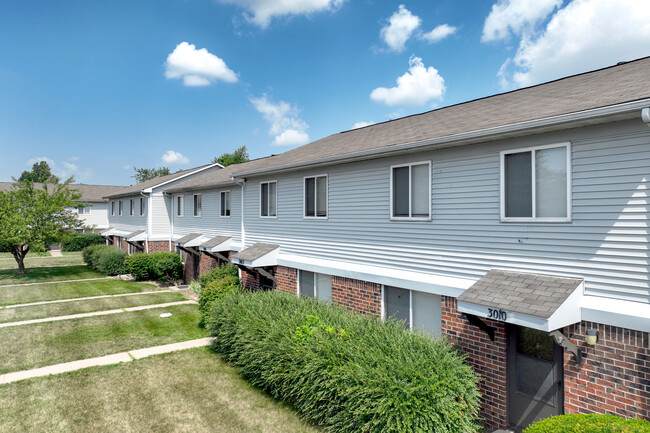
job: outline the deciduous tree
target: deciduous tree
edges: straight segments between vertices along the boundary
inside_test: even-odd
[[[23,171],[21,175],[18,180],[21,181],[28,181],[40,183],[48,182],[55,183],[59,183],[60,179],[56,176],[52,174],[51,169],[46,161],[40,161],[33,164],[31,171]]]
[[[134,167],[135,174],[131,177],[135,178],[138,183],[153,179],[162,176],[171,174],[169,167],[151,168],[138,168]]]
[[[218,157],[213,158],[212,163],[218,163],[224,166],[241,163],[244,162],[249,161],[249,155],[245,145],[240,147],[231,153],[224,153]]]

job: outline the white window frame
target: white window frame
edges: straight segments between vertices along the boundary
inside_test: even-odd
[[[111,216],[115,216],[115,201],[111,201]]]
[[[307,271],[298,269],[297,282],[297,296],[301,298],[302,294],[300,283],[301,279],[300,277],[300,273],[305,272],[311,272],[314,276],[314,299],[321,301],[325,301],[325,299],[319,298],[318,293],[318,280],[317,275],[325,275],[330,277],[330,288],[331,284],[332,275],[311,271]],[[333,303],[332,294],[329,300],[329,303]]]
[[[267,181],[263,181],[259,183],[259,217],[262,218],[273,219],[277,219],[278,209],[278,184],[277,180],[271,180]],[[276,186],[276,201],[275,206],[276,212],[274,216],[269,215],[265,216],[262,215],[262,184],[270,184],[275,182]],[[268,202],[270,205],[270,200]]]
[[[399,289],[403,289],[409,291],[409,329],[413,331],[413,290],[401,287],[391,286]],[[386,294],[385,285],[381,284],[381,318],[383,322],[387,319],[386,304],[386,298],[385,300]]]
[[[193,199],[192,203],[193,209],[193,216],[199,218],[202,216],[202,194],[200,193],[195,193],[197,194],[193,194]],[[198,197],[198,202],[197,200]]]
[[[184,217],[184,195],[177,195],[175,198],[175,204],[177,208],[176,211],[176,216],[179,217]]]
[[[140,216],[144,216],[145,214],[145,210],[146,202],[144,197],[140,197]]]
[[[90,215],[91,211],[91,210],[90,206],[78,206],[77,209],[77,213],[80,215]]]
[[[432,217],[432,164],[431,160],[425,160],[410,163],[391,165],[390,168],[390,220],[397,221],[431,221]],[[412,180],[411,167],[418,165],[426,165],[428,166],[428,216],[424,217],[419,217],[407,216],[409,217],[394,216],[393,174],[395,168],[409,167],[409,215],[412,215]]]
[[[329,179],[328,174],[318,174],[320,175],[307,176],[303,177],[303,219],[316,219],[327,220],[329,216]],[[317,184],[317,178],[325,176],[326,182],[326,189],[325,216],[317,216],[318,189]],[[315,187],[314,202],[314,208],[315,216],[306,216],[306,197],[307,199],[306,190],[306,179],[314,178]]]
[[[118,203],[118,216],[123,216],[123,200],[119,200]]]
[[[135,214],[135,203],[133,198],[129,200],[130,209],[129,210],[129,214],[130,216],[134,216]]]
[[[532,222],[547,223],[568,223],[572,222],[572,185],[571,142],[562,142],[558,143],[508,150],[504,150],[500,152],[500,221],[505,223],[512,222],[521,222],[528,223]],[[566,180],[567,196],[566,209],[567,213],[567,217],[536,217],[536,184],[535,179],[536,175],[535,168],[535,152],[538,150],[550,149],[564,147],[566,148],[566,164],[567,182]],[[505,217],[505,156],[511,154],[524,152],[531,152],[531,156],[532,198],[532,217]]]
[[[232,211],[230,204],[231,191],[229,190],[225,190],[227,191],[221,191],[219,197],[220,217],[225,218],[230,218]],[[229,213],[229,215],[225,215],[224,208],[223,210],[222,203],[224,202],[223,197],[224,193],[228,195],[228,207],[227,209]],[[277,195],[277,191],[276,189],[276,193]]]

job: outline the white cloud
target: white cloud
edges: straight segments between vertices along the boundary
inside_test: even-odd
[[[205,86],[220,80],[226,82],[232,83],[238,81],[237,75],[230,69],[222,59],[210,53],[204,48],[200,49],[196,49],[195,45],[182,42],[176,46],[173,52],[168,55],[166,62],[166,67],[165,76],[169,79],[183,78],[183,82],[185,86]]]
[[[63,181],[68,179],[69,177],[74,176],[76,182],[86,182],[93,178],[94,173],[92,169],[81,167],[73,162],[69,161],[79,161],[80,157],[72,157],[68,158],[68,161],[62,161],[61,164],[57,164],[54,160],[48,157],[37,157],[31,159],[26,162],[26,166],[30,168],[36,163],[43,161],[47,162],[53,174],[59,177]]]
[[[373,90],[370,96],[372,100],[383,103],[387,105],[409,105],[414,106],[423,105],[433,100],[442,100],[446,89],[443,78],[434,67],[430,67],[426,68],[419,57],[412,56],[409,60],[409,71],[397,78],[397,86],[390,88],[380,87]]]
[[[125,165],[121,168],[123,168],[123,170],[131,170],[133,167],[130,165]]]
[[[55,165],[55,161],[50,158],[46,157],[37,157],[35,158],[29,159],[26,163],[27,166],[31,168],[34,164],[43,161],[47,162],[51,169]]]
[[[518,35],[531,32],[535,25],[539,23],[551,14],[556,7],[560,7],[564,0],[499,0],[492,8],[490,13],[486,19],[483,30],[482,41],[485,42],[506,39],[511,33]]]
[[[253,15],[244,14],[245,18],[249,21],[265,29],[269,25],[272,18],[287,15],[306,15],[319,12],[328,11],[334,11],[341,7],[345,0],[218,0],[222,3],[236,5],[245,9]]]
[[[356,129],[372,125],[376,122],[370,121],[368,122],[364,121],[361,121],[354,123],[351,129]]]
[[[173,150],[169,150],[162,155],[162,160],[165,164],[172,165],[185,165],[189,163],[189,159],[180,153]]]
[[[403,5],[399,5],[398,10],[388,19],[389,23],[382,28],[380,33],[381,37],[391,50],[398,52],[400,52],[404,50],[406,42],[421,24],[421,20],[418,16],[414,15]]]
[[[309,137],[305,130],[309,127],[303,120],[299,118],[299,110],[287,102],[281,101],[274,103],[269,100],[266,94],[258,98],[250,98],[250,101],[256,110],[262,114],[264,118],[270,125],[269,134],[276,136],[271,145],[284,146],[302,145],[309,141]]]
[[[512,59],[507,59],[502,66],[498,76],[506,87],[518,87],[531,85],[565,76],[615,64],[620,61],[630,60],[650,54],[649,48],[650,34],[650,3],[636,0],[575,0],[553,14],[546,25],[532,36],[522,35],[517,52]]]
[[[431,31],[422,35],[421,38],[431,43],[436,43],[455,33],[457,31],[457,27],[451,26],[447,24],[443,24],[436,27]]]

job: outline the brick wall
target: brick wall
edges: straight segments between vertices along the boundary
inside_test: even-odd
[[[197,256],[190,252],[184,251],[184,257],[183,280],[188,283],[197,279],[199,275],[200,256]]]
[[[148,250],[151,254],[152,252],[167,251],[174,251],[174,246],[173,244],[170,250],[170,246],[169,241],[149,241],[148,244]]]
[[[357,313],[381,316],[381,285],[379,284],[341,277],[332,276],[332,302],[336,304],[344,306]]]
[[[609,413],[629,418],[639,417],[650,419],[650,333],[587,322],[583,322],[564,329],[563,333],[569,337],[583,352],[583,362],[579,366],[575,361],[575,356],[565,351],[564,361],[565,413]],[[585,341],[586,330],[599,330],[600,338],[596,346],[588,346]]]
[[[278,266],[276,270],[275,276],[277,280],[275,290],[283,291],[295,294],[297,293],[298,275],[298,271],[294,268],[290,268],[282,266]]]
[[[442,333],[453,343],[458,345],[464,353],[468,355],[467,361],[482,378],[479,386],[482,396],[482,405],[480,413],[487,431],[492,431],[496,429],[505,429],[507,425],[507,414],[506,403],[507,399],[506,368],[507,345],[505,325],[501,323],[483,319],[487,324],[495,329],[495,341],[491,341],[488,335],[477,327],[469,323],[457,310],[457,300],[454,298],[442,296]]]

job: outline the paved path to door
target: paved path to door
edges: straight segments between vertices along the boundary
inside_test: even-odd
[[[50,366],[10,373],[0,375],[0,384],[6,384],[32,378],[64,373],[91,367],[117,364],[144,358],[149,356],[173,352],[192,348],[209,346],[211,343],[211,337],[194,340],[128,351],[105,356],[69,362]]]

